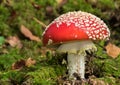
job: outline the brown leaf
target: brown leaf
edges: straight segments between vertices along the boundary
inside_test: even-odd
[[[58,7],[60,7],[64,5],[66,3],[67,3],[68,0],[56,0],[56,1],[58,5]]]
[[[51,6],[47,6],[46,9],[47,13],[50,13],[48,14],[53,13],[53,7]]]
[[[107,46],[105,46],[107,53],[107,54],[113,58],[116,58],[120,53],[120,48],[114,45],[115,44],[108,43]]]
[[[37,62],[31,58],[28,58],[25,63],[25,66],[29,67],[35,64]]]
[[[25,60],[22,59],[12,64],[12,70],[21,70],[25,65]]]
[[[24,67],[27,66],[25,67],[29,67],[35,64],[37,62],[31,58],[29,58],[25,60],[22,59],[18,61],[16,61],[16,62],[12,64],[12,70],[20,70]]]
[[[33,7],[38,10],[40,10],[40,8],[43,8],[41,6],[33,2],[32,3]]]
[[[97,79],[89,79],[89,84],[92,85],[107,85],[109,84],[105,82],[105,81]]]
[[[41,41],[40,38],[32,34],[30,30],[23,25],[21,25],[20,30],[23,35],[31,40],[33,40],[39,42]]]
[[[7,38],[6,41],[6,42],[10,44],[10,46],[19,48],[23,48],[21,47],[23,46],[20,40],[17,36],[11,36]]]

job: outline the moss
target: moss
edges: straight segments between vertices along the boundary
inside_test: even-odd
[[[115,2],[112,0],[99,0],[98,3],[100,3],[103,7],[102,8],[108,7],[105,9],[115,9],[115,4],[112,4]]]
[[[0,60],[3,60],[1,61],[0,62],[0,71],[7,71],[11,69],[12,64],[18,60],[24,58],[20,56],[22,55],[19,54],[19,50],[16,48],[12,48],[14,49],[9,49],[8,53],[0,55]],[[2,48],[1,47],[1,49],[2,49]]]
[[[0,37],[0,48],[5,42],[5,38],[1,36]]]
[[[79,11],[77,10],[85,11],[93,13],[94,12],[99,12],[98,8],[97,10],[93,8],[92,7],[92,6],[85,1],[83,0],[74,0],[76,1],[69,0],[67,4],[66,2],[66,5],[63,6],[63,8],[65,12],[72,11]],[[71,6],[71,4],[72,4],[72,5]],[[85,5],[82,5],[83,4]],[[68,7],[69,7],[69,8],[68,9]]]
[[[52,67],[52,66],[41,67],[40,65],[40,69],[36,70],[38,71],[32,72],[30,72],[27,74],[33,77],[32,82],[33,80],[33,84],[37,85],[35,84],[40,84],[44,85],[45,83],[49,84],[53,83],[51,84],[54,84],[57,78],[57,76],[59,76],[65,73],[65,71],[63,67],[58,65],[58,66],[53,67],[55,66]],[[43,83],[43,81],[44,81],[44,82]]]
[[[119,67],[120,63],[119,60],[120,62],[120,57],[119,56],[115,59],[112,58],[107,55],[103,47],[102,49],[100,46],[97,46],[98,48],[98,50],[96,54],[97,55],[96,58],[93,59],[93,67],[95,72],[97,76],[101,77],[106,76],[113,76],[117,78],[118,78],[120,74],[120,70]],[[102,41],[99,43],[101,46],[104,46],[105,43]],[[96,72],[97,70],[97,74]]]

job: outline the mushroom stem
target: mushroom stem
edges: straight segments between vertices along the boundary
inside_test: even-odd
[[[71,53],[68,53],[67,59],[68,61],[68,66],[69,72],[68,70],[69,76],[69,78],[76,78],[74,77],[75,75],[73,74],[78,74],[76,75],[80,76],[80,78],[84,79],[85,69],[85,55],[79,55]]]
[[[77,77],[73,75],[76,74],[81,78],[84,78],[85,70],[85,58],[87,54],[86,53],[87,50],[89,53],[94,52],[97,50],[96,46],[94,44],[91,40],[84,40],[82,41],[77,41],[65,43],[59,46],[60,47],[56,50],[61,53],[61,52],[66,53],[68,53],[68,58],[67,56],[68,60],[68,68],[69,78],[71,78],[75,79]]]

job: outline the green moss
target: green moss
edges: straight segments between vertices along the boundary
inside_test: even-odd
[[[55,83],[56,79],[57,79],[57,76],[59,76],[65,73],[65,69],[61,66],[58,65],[58,66],[53,67],[55,66],[51,67],[53,66],[49,66],[41,67],[40,65],[40,69],[39,69],[34,72],[30,72],[27,74],[33,77],[32,82],[33,80],[33,84],[37,85],[35,84],[40,84],[44,85],[44,83],[51,84],[51,83]],[[52,82],[53,80],[54,82]],[[43,81],[44,81],[44,82],[43,83]]]
[[[3,45],[5,42],[5,38],[2,36],[0,36],[0,49],[2,44]]]
[[[87,3],[83,0],[78,0],[72,1],[74,0],[69,0],[68,3],[65,3],[67,4],[63,6],[63,8],[65,12],[72,11],[78,11],[78,10],[91,12],[94,11],[95,11],[90,4]],[[72,4],[72,5],[71,6],[71,4]],[[82,5],[83,4],[85,5]],[[69,7],[69,8],[68,9],[68,7]]]
[[[23,72],[22,72],[11,70],[12,71],[4,72],[1,74],[0,72],[0,81],[2,84],[6,85],[10,85],[15,84],[16,85],[16,84],[20,85],[25,81],[27,80],[29,76],[28,76]],[[7,84],[3,84],[5,83],[7,83]]]
[[[104,8],[107,7],[107,9],[115,9],[115,5],[113,0],[99,0],[98,3],[100,3]]]
[[[94,64],[93,68],[95,69],[96,72],[97,70],[97,74],[95,75],[103,77],[104,76],[113,76],[117,78],[119,77],[120,73],[120,67],[119,69],[120,61],[120,57],[119,56],[115,59],[112,58],[107,55],[104,49],[98,46],[98,50],[96,54],[98,56],[92,60],[94,61],[93,66]],[[101,44],[99,45],[104,46],[104,42],[103,41],[99,43]]]
[[[14,48],[13,49],[9,49],[9,52],[5,54],[1,55],[0,56],[0,60],[3,60],[1,61],[0,62],[0,71],[7,71],[11,69],[12,64],[18,60],[23,58],[20,54],[18,49]]]
[[[10,14],[9,11],[10,10],[6,8],[8,7],[5,7],[2,3],[0,6],[0,34],[4,36],[9,35],[6,33],[9,33],[9,30],[7,29],[10,29],[9,25],[7,23],[8,18]]]

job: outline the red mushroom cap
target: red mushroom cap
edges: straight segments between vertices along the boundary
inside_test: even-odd
[[[99,18],[94,15],[92,15],[92,14],[80,11],[76,12],[69,12],[60,16],[53,21],[46,29],[43,34],[43,41],[44,45],[48,45],[53,44],[62,43],[70,41],[86,40],[90,39],[91,40],[104,40],[109,38],[110,36],[110,32],[106,24]]]

